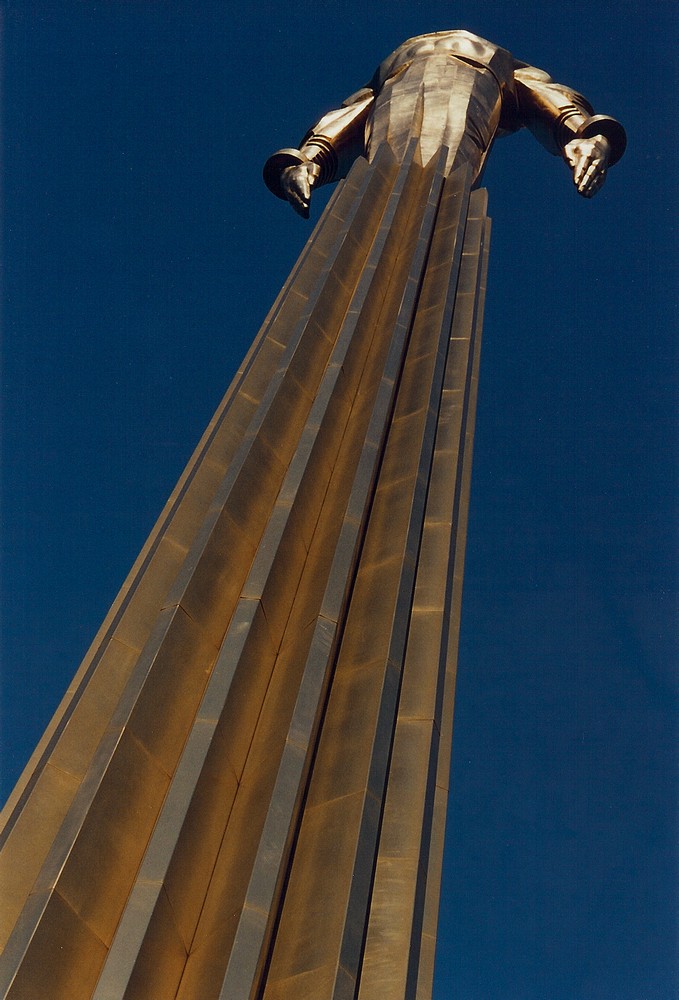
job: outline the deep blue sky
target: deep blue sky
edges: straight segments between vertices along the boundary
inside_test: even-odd
[[[679,995],[677,805],[677,290],[677,17],[674,3],[527,3],[312,2],[231,4],[212,2],[4,0],[2,9],[4,166],[2,798],[8,794],[310,230],[261,183],[261,163],[279,146],[293,145],[319,115],[368,80],[378,62],[406,37],[429,30],[462,26],[494,40],[585,93],[599,111],[617,115],[628,128],[629,150],[593,203],[577,198],[564,165],[524,133],[497,143],[486,177],[494,226],[479,402],[436,997],[458,1000],[672,1000]]]

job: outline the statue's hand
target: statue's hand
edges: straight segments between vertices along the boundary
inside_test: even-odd
[[[281,186],[289,202],[298,214],[305,218],[309,218],[309,207],[312,189],[321,174],[320,166],[312,162],[286,167],[280,175]]]
[[[564,155],[573,171],[573,179],[579,194],[590,199],[600,189],[604,182],[610,157],[610,145],[607,139],[602,135],[596,135],[591,138],[583,139],[574,139],[564,147]]]

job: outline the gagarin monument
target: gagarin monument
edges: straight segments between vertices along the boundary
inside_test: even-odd
[[[493,140],[526,125],[550,152],[564,156],[580,195],[593,196],[624,149],[624,130],[613,118],[595,114],[585,98],[499,48],[462,30],[409,39],[381,64],[370,83],[320,120],[298,147],[274,153],[264,168],[267,185],[305,216],[313,189],[326,182],[340,181],[3,811],[0,835],[0,996],[17,1000],[142,1000],[299,1000],[423,1000],[431,995],[452,730],[457,649],[480,343],[490,227],[479,179]]]

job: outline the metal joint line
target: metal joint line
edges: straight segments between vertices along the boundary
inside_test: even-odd
[[[266,893],[269,907],[280,894],[286,875],[286,856],[290,853],[295,836],[296,820],[311,762],[308,751],[306,760],[297,763],[282,761],[278,779],[281,789],[274,792],[266,826],[263,832],[258,861],[252,875],[251,886],[265,877],[256,870],[261,866],[270,871]],[[332,614],[331,636],[328,632],[327,618],[317,624],[289,732],[289,747],[300,743],[313,749],[320,722],[320,714],[338,641],[337,617]],[[254,985],[266,965],[265,950],[276,920],[276,912],[272,911],[267,927],[254,940],[252,929],[244,927],[241,935],[237,934],[222,988],[220,998],[240,996],[237,985],[249,981]],[[326,595],[348,589],[356,563],[365,522],[348,522],[345,518],[342,534],[330,572]],[[376,469],[381,451],[379,447],[362,453],[347,510],[355,504],[365,511],[367,497],[374,488]],[[387,231],[393,220],[415,148],[414,143],[411,154],[401,168],[376,242],[382,250]],[[370,427],[377,422],[385,427],[384,405],[376,401]],[[368,476],[361,466],[370,460],[373,466],[373,474]],[[420,273],[424,261],[417,259],[412,266],[416,273]],[[275,837],[275,828],[284,831],[282,841]],[[290,772],[294,769],[296,777],[290,787]],[[408,303],[401,303],[401,313],[408,309]],[[275,862],[271,861],[271,850],[275,850]],[[367,439],[372,437],[369,427]],[[354,537],[352,545],[348,533]]]
[[[265,576],[278,550],[282,533],[290,519],[316,439],[309,430],[320,428],[332,404],[340,371],[355,335],[361,308],[370,289],[370,281],[364,281],[357,289],[352,302],[358,313],[347,317],[342,326],[319,389],[281,489],[289,498],[290,506],[285,509],[283,519],[274,524],[271,520],[262,537],[249,579]],[[193,788],[198,778],[211,744],[206,744],[197,755],[190,735],[163,808],[163,816],[169,812],[168,820],[163,825],[160,841],[154,834],[147,850],[146,859],[154,858],[153,869],[166,872],[171,860],[172,849],[179,835],[189,804],[186,794],[186,780]],[[108,989],[111,975],[115,975],[118,989],[121,985],[122,966],[127,969],[125,976],[131,975],[137,953],[153,914],[147,903],[144,917],[134,899],[134,888],[103,971],[99,986],[103,997]],[[229,628],[202,703],[210,702],[218,715],[223,709],[235,674],[234,645],[229,642]],[[378,262],[384,247],[384,240],[373,243],[371,254]],[[384,228],[389,228],[394,207],[387,216]],[[184,761],[190,762],[191,777],[187,776]],[[147,861],[142,864],[139,879],[143,879]],[[200,708],[196,718],[200,719],[202,712]],[[234,622],[238,631],[242,624]],[[374,274],[374,267],[368,273]]]
[[[464,175],[451,193],[447,182],[442,195],[456,198],[454,248],[447,247],[449,271],[448,291],[438,330],[438,350],[429,388],[427,414],[419,447],[418,467],[403,553],[412,551],[414,559],[402,562],[394,612],[394,623],[388,651],[388,661],[399,665],[397,684],[383,686],[376,731],[381,731],[384,726],[390,737],[379,745],[374,742],[370,768],[369,787],[385,788],[391,758],[402,677],[402,665],[408,638],[408,630],[429,480],[428,473],[433,459],[434,441],[450,335],[450,329],[465,231],[465,217],[469,194],[469,179]],[[379,820],[375,829],[364,810],[358,841],[363,854],[373,858],[369,880],[364,882],[356,877],[352,880],[343,941],[340,951],[340,962],[346,969],[352,969],[358,984],[365,940],[365,934],[359,954],[355,952],[350,929],[352,911],[368,912],[377,859],[377,849],[384,810],[383,794]],[[437,222],[441,220],[443,200],[438,207]],[[426,296],[426,270],[422,295]],[[445,148],[440,158],[445,162]],[[437,236],[434,230],[432,249]]]

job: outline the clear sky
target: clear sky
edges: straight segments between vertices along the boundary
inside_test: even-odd
[[[674,2],[412,2],[212,2],[4,0],[2,10],[4,228],[2,698],[2,798],[10,791],[310,230],[261,183],[261,165],[272,150],[296,144],[310,123],[368,80],[378,62],[406,37],[431,30],[467,27],[585,93],[597,110],[617,116],[628,129],[629,150],[593,203],[578,198],[565,166],[524,133],[497,142],[485,178],[494,225],[479,402],[457,701],[453,772],[435,997],[459,1000],[674,1000],[679,994],[678,915],[677,448],[677,14]]]

